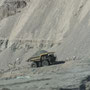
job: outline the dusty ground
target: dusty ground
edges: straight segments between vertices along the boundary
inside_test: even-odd
[[[11,90],[86,90],[90,90],[90,84],[89,86],[90,79],[89,74],[90,76],[90,60],[78,60],[74,61],[68,61],[64,63],[59,64],[46,67],[36,68],[38,69],[25,68],[22,70],[10,72],[5,73],[2,78],[5,77],[7,78],[5,80],[5,78],[0,80],[0,90],[2,90],[2,88],[9,88]],[[10,78],[8,78],[9,76],[7,75],[10,75]],[[83,86],[80,85],[83,85],[84,83],[84,86]],[[85,86],[86,88],[84,89],[84,87]],[[83,87],[83,89],[81,88]]]

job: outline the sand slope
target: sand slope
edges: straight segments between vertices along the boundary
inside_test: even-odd
[[[51,51],[55,51],[58,58],[58,60],[66,60],[66,58],[70,59],[73,57],[75,57],[81,59],[86,59],[90,58],[89,53],[90,55],[90,49],[89,51],[90,46],[90,42],[89,44],[90,38],[90,33],[89,29],[90,25],[90,19],[89,21],[90,15],[90,0],[67,0],[69,1],[63,0],[30,0],[32,1],[28,2],[26,7],[22,8],[20,8],[20,12],[14,14],[4,18],[0,21],[0,39],[3,40],[3,44],[0,44],[0,50],[2,51],[0,54],[0,68],[5,68],[11,61],[15,61],[18,58],[22,58],[21,60],[25,62],[26,59],[30,57],[33,53],[39,49],[45,49]],[[0,1],[1,2],[4,0]]]
[[[67,88],[69,88],[68,90],[82,90],[81,84],[82,85],[87,86],[86,90],[90,90],[90,69],[89,71],[90,65],[90,60],[89,62],[90,56],[90,29],[89,31],[90,25],[90,0],[25,0],[26,2],[26,6],[22,8],[22,5],[19,6],[19,8],[16,8],[15,3],[13,4],[8,3],[12,6],[9,11],[6,7],[6,3],[4,3],[4,0],[0,0],[0,74],[4,79],[4,80],[0,80],[0,89],[5,88],[3,87],[9,88],[12,90],[30,90],[28,89],[37,90],[67,90]],[[32,56],[36,51],[41,50],[39,49],[43,49],[49,51],[55,51],[57,58],[58,61],[66,61],[65,63],[56,65],[53,65],[49,67],[44,67],[36,69],[32,69],[30,68],[30,64],[25,61]],[[8,80],[5,80],[5,76],[6,77],[10,77]],[[14,79],[9,79],[12,77],[14,77]],[[17,77],[21,75],[24,75],[20,77]],[[14,0],[13,3],[14,1],[16,2],[18,0]],[[8,72],[4,71],[8,70]],[[63,88],[65,89],[60,89]]]

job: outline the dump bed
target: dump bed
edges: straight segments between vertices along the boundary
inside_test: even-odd
[[[43,51],[46,53],[44,53],[38,52],[40,53],[36,52],[29,60],[30,61],[40,61],[41,56],[45,55],[54,54],[54,52],[47,52]]]

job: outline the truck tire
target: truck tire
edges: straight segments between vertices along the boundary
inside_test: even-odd
[[[42,66],[49,66],[49,64],[48,60],[44,60],[43,62],[42,60]]]
[[[36,62],[32,62],[31,64],[31,68],[37,68],[38,67]]]

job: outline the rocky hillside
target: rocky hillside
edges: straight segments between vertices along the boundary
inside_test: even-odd
[[[90,90],[90,37],[90,0],[0,0],[0,90],[30,90],[28,89],[37,90]],[[50,66],[51,67],[35,68],[30,68],[30,64],[25,61],[32,56],[36,51],[43,49],[49,51],[54,51],[57,56],[58,64]],[[65,63],[60,63],[63,62]]]
[[[90,45],[90,33],[89,26],[90,28],[90,20],[89,22],[90,15],[89,10],[90,12],[90,0],[44,0],[1,0],[0,3],[0,49],[0,66],[2,69],[8,66],[9,63],[13,62],[18,58],[20,58],[23,62],[28,58],[35,52],[39,49],[43,49],[51,51],[55,51],[59,60],[63,60],[70,59],[74,57],[77,59],[88,59],[90,56],[90,49],[89,51]]]

